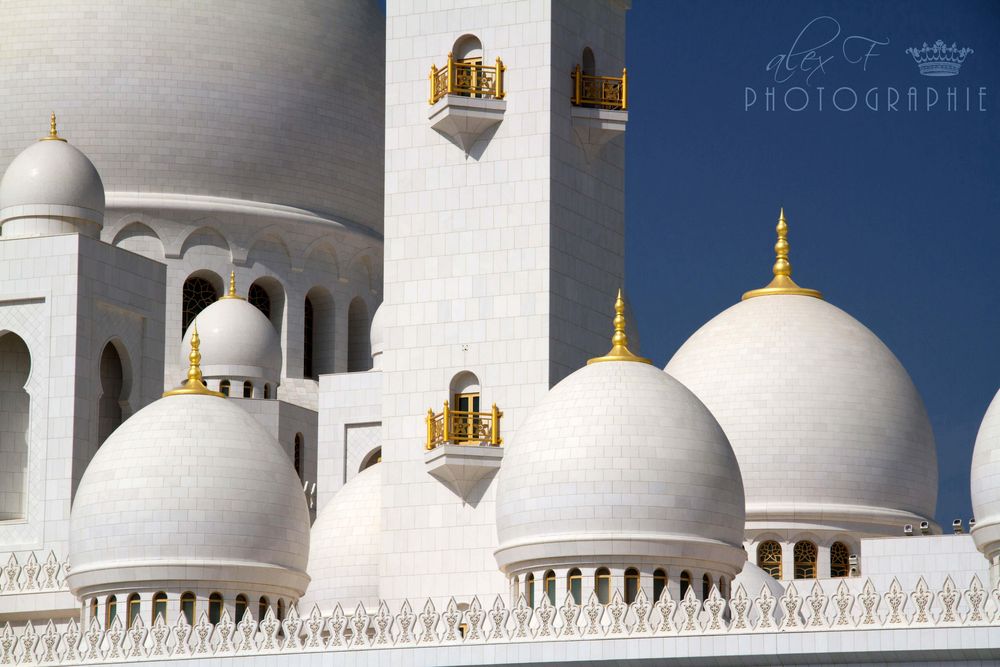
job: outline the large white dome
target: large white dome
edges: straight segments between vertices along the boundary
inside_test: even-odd
[[[732,576],[739,572],[746,557],[742,548],[744,521],[743,488],[736,459],[723,431],[707,409],[688,389],[649,364],[629,361],[608,361],[589,365],[571,374],[549,391],[506,446],[497,492],[498,565],[507,574],[565,563],[618,567],[643,564],[700,566]]]
[[[5,66],[0,67],[0,168],[13,158],[28,141],[38,136],[38,122],[56,109],[77,143],[96,164],[110,193],[167,193],[243,199],[297,207],[381,230],[383,190],[385,16],[375,0],[213,0],[209,2],[142,0],[4,0],[0,33]],[[17,62],[32,63],[30,68],[11,65]]]
[[[976,439],[971,468],[971,497],[976,524],[971,532],[978,548],[990,560],[997,575],[1000,575],[1000,391],[997,392],[984,417]],[[993,579],[995,584],[1000,579]]]
[[[103,223],[105,208],[105,194],[102,180],[96,168],[84,153],[60,138],[53,136],[44,140],[34,142],[16,156],[6,170],[0,183],[0,219],[5,237],[75,232],[96,236]]]
[[[278,384],[282,362],[282,353],[280,339],[274,327],[268,319],[258,308],[241,298],[224,297],[210,305],[197,315],[193,323],[197,328],[201,340],[202,366],[204,377],[213,379],[250,380]],[[182,367],[187,367],[192,327],[183,336],[181,361]]]
[[[359,601],[364,602],[367,610],[375,610],[379,599],[378,574],[381,541],[381,465],[377,464],[362,471],[343,486],[321,510],[312,529],[309,563],[310,585],[299,605],[301,614],[308,614],[315,604],[325,613],[330,613],[339,602],[347,613],[352,612]]]
[[[899,534],[903,525],[933,517],[937,493],[937,465],[933,433],[921,397],[900,362],[872,332],[843,311],[816,297],[782,294],[746,299],[723,312],[694,333],[667,364],[666,371],[686,385],[708,406],[725,431],[738,457],[745,485],[747,522],[834,528]]]
[[[187,587],[206,590],[216,587],[253,594],[271,593],[297,598],[307,587],[306,567],[309,549],[309,515],[302,489],[288,456],[279,445],[249,414],[229,400],[205,395],[171,395],[155,402],[133,415],[106,440],[85,471],[71,509],[69,587],[77,597],[161,586],[177,580]]]

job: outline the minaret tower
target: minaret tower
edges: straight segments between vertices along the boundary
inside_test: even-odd
[[[424,6],[390,0],[387,9],[386,98],[383,447],[382,557],[379,574],[381,598],[464,597],[505,591],[506,583],[497,568],[494,498],[497,474],[502,474],[502,442],[515,437],[519,423],[553,384],[606,350],[606,303],[613,301],[624,274],[624,131],[627,120],[627,74],[625,70],[625,14],[629,3],[619,0],[553,0],[525,3],[483,0],[452,9],[417,9]]]

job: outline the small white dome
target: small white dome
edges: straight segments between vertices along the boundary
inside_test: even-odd
[[[282,363],[282,353],[280,339],[273,325],[261,311],[244,299],[223,297],[203,310],[194,320],[201,340],[202,368],[204,377],[210,379],[222,379],[259,381],[278,385]],[[192,327],[188,327],[180,347],[182,369],[187,367]]]
[[[347,613],[352,612],[359,601],[363,602],[368,610],[375,610],[379,599],[378,574],[381,531],[381,464],[376,464],[362,471],[344,485],[321,510],[312,529],[309,563],[310,585],[299,605],[301,614],[308,614],[316,604],[325,613],[330,613],[339,602]]]
[[[22,151],[9,165],[0,184],[0,221],[3,225],[3,236],[27,236],[57,233],[79,232],[94,236],[98,234],[103,223],[105,204],[105,191],[100,175],[87,156],[64,140],[56,138],[35,142]]]
[[[971,497],[976,524],[971,532],[978,549],[993,562],[1000,556],[1000,391],[997,392],[985,415],[976,439],[971,468]]]
[[[937,496],[937,466],[934,437],[921,397],[901,363],[873,333],[842,310],[818,298],[785,294],[750,298],[727,309],[692,335],[665,368],[668,373],[682,382],[702,400],[723,427],[738,457],[745,485],[747,520],[751,522],[871,532],[897,535],[902,525],[932,519]]]
[[[370,345],[371,355],[373,362],[373,369],[378,369],[382,366],[380,359],[384,349],[384,333],[382,319],[382,305],[380,304],[372,318],[370,329]]]
[[[733,579],[731,590],[735,591],[738,586],[742,585],[748,597],[752,599],[759,597],[765,586],[776,599],[786,594],[784,586],[761,568],[748,559],[739,574]]]
[[[498,565],[507,575],[562,564],[627,566],[645,562],[667,565],[699,566],[733,577],[746,559],[742,546],[744,522],[743,486],[735,456],[715,418],[689,390],[650,364],[627,361],[606,361],[585,366],[556,385],[533,410],[506,447],[497,492]]]
[[[154,588],[176,580],[193,589],[229,588],[255,595],[267,593],[297,598],[306,590],[310,519],[305,498],[289,457],[257,421],[232,401],[208,395],[172,395],[154,402],[127,420],[102,445],[85,471],[71,508],[69,588],[78,596]]]

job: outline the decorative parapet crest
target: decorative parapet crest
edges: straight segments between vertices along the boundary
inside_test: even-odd
[[[69,569],[68,562],[59,560],[51,550],[48,554],[31,552],[20,560],[11,552],[4,565],[0,565],[0,595],[23,593],[61,591],[68,590],[65,579]]]
[[[969,627],[1000,625],[1000,590],[987,591],[975,576],[966,589],[958,589],[950,577],[945,580],[940,591],[932,592],[921,577],[912,591],[906,593],[895,579],[887,591],[879,593],[869,579],[857,594],[843,582],[831,596],[816,581],[806,597],[791,582],[783,596],[777,598],[765,587],[752,599],[740,585],[726,601],[714,587],[706,601],[699,601],[691,588],[679,602],[667,594],[653,603],[641,589],[632,604],[626,604],[618,591],[609,604],[601,604],[594,595],[581,607],[569,595],[558,609],[545,597],[532,609],[521,596],[511,608],[499,595],[487,610],[477,597],[463,611],[453,598],[442,612],[428,599],[417,614],[406,600],[395,615],[383,601],[371,612],[361,604],[348,616],[339,605],[326,617],[316,607],[304,618],[292,607],[280,623],[270,608],[259,624],[249,612],[236,624],[226,610],[214,627],[204,613],[193,627],[181,615],[174,625],[166,625],[161,616],[148,628],[139,616],[129,629],[123,628],[119,617],[105,630],[95,619],[85,631],[73,620],[60,632],[50,621],[41,632],[29,622],[15,631],[9,623],[0,628],[0,664],[54,665],[87,662],[117,663],[197,657],[331,652],[413,647],[613,638],[778,633],[904,628]]]

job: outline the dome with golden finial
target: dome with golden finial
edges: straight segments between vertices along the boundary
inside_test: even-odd
[[[761,527],[898,534],[904,524],[933,519],[937,493],[937,466],[934,436],[921,396],[901,363],[876,335],[847,313],[823,300],[818,291],[801,288],[792,281],[788,258],[787,225],[783,210],[778,223],[774,280],[767,287],[745,293],[742,300],[706,323],[683,344],[664,370],[689,388],[712,412],[725,431],[738,457],[745,485],[748,530]]]

